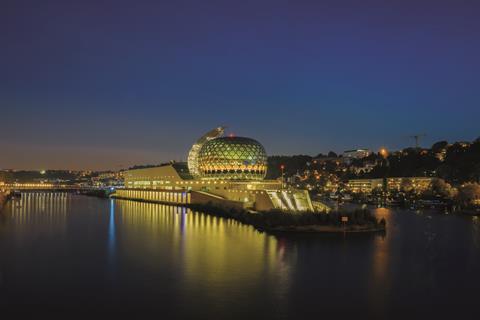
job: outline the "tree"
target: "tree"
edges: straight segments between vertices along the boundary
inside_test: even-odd
[[[437,195],[447,199],[452,199],[456,196],[458,191],[449,184],[442,179],[434,178],[436,179],[433,179],[430,185],[430,189],[433,194],[433,195]]]
[[[335,152],[331,151],[328,153],[328,157],[333,158],[337,158],[338,156]]]
[[[454,171],[452,167],[450,165],[446,164],[443,164],[436,168],[436,175],[440,178],[444,180],[450,180],[452,179],[454,175]]]
[[[459,188],[458,197],[459,203],[465,206],[470,206],[475,204],[475,202],[480,200],[480,184],[476,183],[466,183]]]
[[[448,146],[448,142],[446,141],[440,141],[432,145],[431,150],[433,153],[437,153],[441,151],[447,147]]]
[[[298,172],[303,172],[307,167],[307,163],[312,162],[312,157],[305,155],[296,155],[292,156],[272,156],[268,157],[268,162],[267,179],[276,179],[281,176],[281,166],[284,165],[284,173],[286,177],[296,174]]]
[[[473,166],[470,177],[472,181],[476,181],[476,182],[480,183],[480,163],[478,163]]]

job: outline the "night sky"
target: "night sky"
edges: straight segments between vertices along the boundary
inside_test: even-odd
[[[429,135],[421,142],[426,147],[439,140],[472,140],[480,136],[480,1],[433,1],[283,0],[199,1],[94,1],[0,0],[0,168],[33,169],[117,169],[132,165],[185,159],[190,146],[201,134],[219,125],[226,125],[236,135],[254,137],[265,146],[269,154],[315,154],[361,147],[377,149],[381,146],[396,149],[413,145],[410,134],[423,133]]]

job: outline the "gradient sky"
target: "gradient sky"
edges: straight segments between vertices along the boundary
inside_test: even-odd
[[[312,154],[361,147],[377,149],[381,146],[397,149],[412,145],[411,133],[427,133],[423,146],[439,140],[472,140],[480,136],[480,1],[443,0],[427,1],[312,0],[170,1],[93,1],[1,0],[0,6],[0,168],[35,169],[116,169],[130,165],[185,159],[188,149],[195,139],[213,127],[226,124],[234,134],[258,139],[270,154]]]

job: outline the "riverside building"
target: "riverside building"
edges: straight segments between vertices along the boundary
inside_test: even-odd
[[[403,188],[407,187],[415,192],[422,192],[428,190],[432,182],[433,178],[427,177],[396,177],[392,178],[386,178],[387,187],[387,191],[401,191]],[[364,193],[369,194],[376,190],[382,190],[383,188],[384,179],[380,178],[376,179],[357,179],[349,180],[347,184],[347,189],[354,193]]]
[[[224,128],[220,127],[211,131],[199,139],[192,147],[189,153],[187,163],[174,163],[152,168],[129,170],[124,173],[125,187],[116,191],[114,197],[184,205],[195,204],[208,204],[220,207],[244,209],[258,211],[265,211],[276,209],[292,212],[313,211],[327,211],[329,208],[320,203],[312,202],[307,191],[289,188],[285,188],[280,180],[266,180],[267,166],[267,155],[263,146],[257,141],[252,138],[223,136]]]

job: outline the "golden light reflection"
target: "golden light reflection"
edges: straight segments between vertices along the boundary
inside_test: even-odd
[[[371,285],[369,287],[371,299],[369,299],[373,304],[371,310],[378,313],[378,317],[384,314],[386,303],[390,286],[389,275],[389,247],[391,234],[386,236],[375,235],[373,241],[372,264]],[[377,218],[380,219],[384,218],[387,222],[387,226],[390,221],[391,210],[386,208],[379,208],[374,211]],[[393,232],[393,228],[388,228],[388,233]]]
[[[264,281],[270,281],[283,289],[278,291],[287,294],[290,284],[290,266],[285,260],[283,245],[273,236],[261,233],[250,227],[237,222],[194,212],[189,209],[158,204],[137,202],[124,200],[116,200],[117,207],[115,215],[122,222],[117,225],[117,232],[122,234],[123,243],[132,260],[138,261],[143,259],[146,267],[162,266],[165,251],[170,252],[173,262],[179,266],[183,275],[181,280],[187,284],[178,287],[198,290],[213,302],[233,288],[253,289]]]
[[[67,207],[70,196],[66,193],[22,193],[20,198],[13,199],[9,204],[10,208],[10,218],[13,223],[18,226],[39,224],[50,225],[56,228],[60,225],[65,225],[66,221]]]

